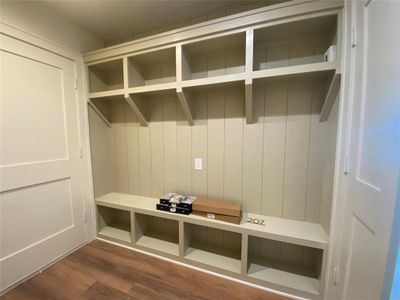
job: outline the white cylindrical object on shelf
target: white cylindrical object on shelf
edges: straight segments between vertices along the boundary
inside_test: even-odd
[[[335,61],[336,59],[336,45],[331,45],[327,50],[324,55],[324,61],[326,62]]]

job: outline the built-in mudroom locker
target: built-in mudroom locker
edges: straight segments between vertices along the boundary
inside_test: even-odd
[[[342,41],[342,3],[334,1],[292,2],[278,4],[218,19],[84,54],[89,86],[88,105],[93,180],[97,217],[98,237],[241,280],[295,295],[318,299],[322,296],[329,240],[340,85]],[[181,215],[155,210],[158,197],[170,192],[242,203],[243,217],[240,225],[232,224],[191,215]],[[201,159],[201,166],[194,167],[195,159]]]

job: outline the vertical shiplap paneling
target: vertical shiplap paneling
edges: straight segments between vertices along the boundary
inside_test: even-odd
[[[291,48],[287,45],[282,45],[278,46],[275,46],[267,48],[266,55],[266,63],[262,65],[262,69],[275,68],[280,67],[284,67],[289,65],[290,49]]]
[[[330,210],[333,153],[324,154],[326,141],[334,143],[335,137],[326,140],[322,137],[333,133],[317,122],[320,108],[320,87],[313,89],[311,83],[296,83],[262,84],[258,82],[254,88],[254,102],[255,124],[245,124],[243,91],[229,86],[223,90],[209,90],[192,94],[195,126],[188,126],[175,95],[156,96],[148,100],[151,113],[149,127],[140,126],[130,110],[123,106],[113,105],[113,128],[108,130],[110,138],[109,159],[114,162],[119,191],[157,197],[166,192],[172,191],[204,197],[210,197],[241,202],[244,211],[279,217],[319,222],[322,218],[326,228],[329,221],[326,211]],[[319,61],[326,42],[317,40],[267,45],[255,50],[255,70]],[[194,78],[226,74],[235,72],[242,68],[242,52],[233,50],[195,57],[191,63]],[[147,84],[170,81],[174,76],[171,66],[165,63],[146,68]],[[203,171],[194,170],[194,158],[203,158]],[[278,249],[269,244],[257,244],[259,251],[264,248],[276,254]],[[223,235],[224,244],[228,243],[229,236]]]
[[[195,158],[202,158],[203,162],[203,170],[194,170],[194,164],[192,167],[192,194],[201,197],[207,197],[207,175],[208,169],[207,140],[208,142],[207,133],[207,93],[202,93],[193,96],[195,96],[193,103],[195,118],[194,126],[192,126],[192,161],[193,163]]]
[[[186,195],[192,195],[192,171],[193,167],[192,158],[192,126],[189,125],[185,118],[182,108],[178,104],[177,111],[177,173],[178,178],[177,187],[177,192]]]
[[[145,85],[157,84],[162,82],[161,66],[157,64],[153,64],[155,65],[148,65],[144,71],[146,75],[145,76],[146,80],[145,81]]]
[[[281,243],[280,256],[280,260],[286,261],[291,263],[300,265],[302,263],[303,259],[303,253],[304,249],[303,247],[298,245],[285,243]]]
[[[207,156],[208,168],[207,177],[208,181],[207,185],[208,189],[207,194],[208,198],[219,199],[225,199],[223,194],[224,188],[223,180],[224,174],[224,106],[224,92],[220,90],[208,92],[207,102],[208,118],[207,135],[208,139],[207,146]],[[213,245],[222,246],[224,241],[223,231],[208,228],[208,242]]]
[[[177,151],[177,128],[176,124],[177,102],[176,95],[164,95],[163,102],[163,143],[163,147],[164,153],[163,157],[164,161],[164,171],[165,193],[177,191],[178,185],[178,174]]]
[[[207,76],[210,77],[214,76],[223,75],[225,74],[225,65],[226,67],[225,60],[225,56],[226,56],[225,52],[221,51],[220,52],[210,53],[208,54],[207,59]]]
[[[334,178],[334,173],[336,150],[336,143],[337,127],[339,108],[339,95],[338,95],[330,115],[325,132],[324,147],[323,170],[322,179],[323,177],[322,185],[322,189],[320,211],[320,222],[322,226],[325,230],[328,235],[330,228],[330,223],[332,204],[332,198]]]
[[[112,127],[111,128],[107,128],[108,141],[108,145],[107,145],[109,156],[110,164],[110,168],[109,172],[113,175],[113,179],[111,179],[114,183],[114,185],[117,192],[118,190],[117,161],[116,153],[115,140],[115,132]]]
[[[150,131],[149,127],[142,126],[138,126],[138,144],[139,154],[140,190],[141,195],[146,196],[152,196],[152,177],[151,173],[152,167],[151,154]]]
[[[207,57],[205,56],[197,56],[189,58],[191,59],[190,67],[191,66],[192,75],[192,79],[195,79],[207,77]]]
[[[151,109],[151,115],[149,124],[150,132],[151,154],[151,170],[152,192],[151,196],[152,196],[157,198],[165,194],[164,162],[164,150],[163,127],[162,117],[163,107],[163,97],[159,96],[155,96],[148,99]]]
[[[148,100],[151,110],[151,121],[148,127],[139,126],[135,117],[124,102],[114,103],[112,111],[113,127],[108,129],[110,142],[109,152],[110,162],[115,161],[115,169],[118,184],[117,191],[157,197],[166,192],[177,191],[182,193],[241,202],[244,211],[279,217],[319,222],[322,211],[321,202],[323,197],[325,210],[330,205],[332,172],[332,153],[328,154],[325,160],[326,142],[334,143],[335,137],[326,140],[324,136],[333,135],[318,120],[323,88],[320,84],[308,82],[292,84],[282,83],[257,84],[254,91],[256,123],[246,125],[243,116],[243,89],[229,88],[193,94],[193,109],[196,121],[194,126],[188,126],[174,95],[156,96]],[[194,170],[194,158],[203,158],[203,170]]]
[[[224,199],[241,203],[242,199],[243,150],[244,110],[244,91],[239,87],[225,88],[224,119],[225,124],[224,129],[224,152],[223,156],[224,164],[223,191]],[[245,71],[245,48],[238,48],[226,52],[226,56],[225,60],[226,66],[226,74],[241,72]],[[230,239],[236,237],[226,237],[226,242],[237,242]]]
[[[112,128],[113,145],[115,148],[115,153],[117,174],[118,192],[123,193],[129,193],[129,173],[127,161],[128,161],[127,147],[126,124],[126,109],[124,100],[115,100],[112,112],[112,118],[114,121]]]
[[[271,84],[266,86],[265,97],[265,115],[264,124],[263,147],[263,181],[262,188],[262,214],[277,217],[282,217],[283,211],[284,172],[285,156],[286,134],[287,108],[287,85],[277,84]],[[260,248],[261,254],[269,258],[278,260],[282,259],[281,254],[281,243],[272,240],[260,239]]]
[[[225,74],[229,74],[240,73],[245,71],[245,49],[243,48],[236,48],[234,49],[230,49],[230,50],[226,52],[225,61],[226,66],[225,69]]]
[[[255,213],[261,214],[262,175],[263,143],[263,129],[265,88],[262,86],[256,86],[253,93],[254,109],[254,124],[244,124],[243,151],[243,168],[242,189],[243,187],[242,206],[243,210]]]
[[[311,95],[312,88],[310,84],[289,85],[288,94],[288,108],[285,157],[285,171],[284,194],[283,217],[298,220],[304,220],[305,215],[306,192],[308,169],[309,135],[310,129]]]
[[[223,179],[224,175],[224,105],[224,91],[210,91],[208,94],[208,115],[207,138],[208,136],[207,148],[208,158],[207,156],[208,166],[208,198],[223,199],[224,197],[223,193],[224,189]]]
[[[285,161],[286,132],[287,106],[287,85],[268,85],[266,90],[264,132],[263,163],[263,181],[262,204],[262,214],[277,217],[282,217],[284,198],[284,179],[285,175],[284,171]]]
[[[244,118],[243,120],[244,112],[243,91],[239,89],[234,89],[225,93],[225,116],[224,137],[225,141],[224,150],[224,185],[223,183],[224,191],[224,199],[241,203],[242,201],[242,180],[243,166],[242,162],[243,152],[243,138]]]
[[[320,123],[319,120],[324,91],[322,84],[313,83],[312,100],[311,122],[310,135],[310,147],[308,159],[308,173],[306,201],[305,220],[318,223],[320,219],[320,203],[321,199],[322,177],[323,158],[324,136],[326,123]]]
[[[261,70],[265,68],[263,64],[265,64],[267,51],[265,48],[257,47],[257,45],[254,45],[253,63],[253,69],[254,71]]]
[[[110,136],[109,132],[110,130],[104,122],[90,106],[88,106],[88,114],[90,129],[91,159],[93,176],[94,196],[97,197],[117,190],[116,170],[114,157],[110,151]]]
[[[129,173],[129,193],[139,195],[141,194],[140,185],[140,173],[139,150],[139,141],[138,128],[139,124],[137,119],[135,115],[128,106],[126,109],[126,128],[127,150],[127,165]]]
[[[259,239],[260,247],[260,255],[273,259],[277,260],[282,259],[281,253],[282,243],[278,241],[271,240],[265,239]]]
[[[290,48],[290,54],[289,65],[298,65],[312,63],[314,60],[314,43],[311,41],[304,41],[302,42],[296,43],[291,45]]]
[[[171,82],[176,81],[176,74],[175,67],[176,69],[175,61],[166,61],[161,64],[161,82]]]

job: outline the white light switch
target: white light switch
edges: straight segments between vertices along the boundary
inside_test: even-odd
[[[200,158],[195,158],[195,170],[202,170],[202,159]]]

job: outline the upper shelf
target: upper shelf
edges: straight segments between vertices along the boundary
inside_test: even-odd
[[[326,249],[328,242],[328,237],[322,228],[319,224],[258,215],[248,213],[244,213],[242,220],[240,225],[233,224],[192,215],[180,215],[156,210],[156,203],[158,203],[158,199],[133,195],[117,193],[109,193],[95,199],[96,204],[119,209],[134,211],[176,220],[181,220],[188,223],[202,225],[207,221],[207,226],[229,231],[241,233],[245,233],[270,239],[310,247],[321,249]],[[264,219],[266,227],[246,222],[250,216],[252,218]]]
[[[221,34],[207,38],[203,37],[185,41],[162,48],[145,50],[139,53],[125,55],[120,58],[89,65],[90,92],[89,99],[119,96],[125,97],[143,126],[148,124],[146,96],[152,94],[171,92],[176,93],[185,116],[191,126],[194,122],[191,92],[200,89],[204,90],[235,85],[245,86],[244,94],[246,121],[249,124],[253,122],[253,83],[262,83],[274,80],[296,80],[300,78],[322,79],[328,83],[320,119],[321,122],[329,119],[329,115],[340,87],[340,30],[338,14],[330,12],[299,17],[270,24],[259,25]],[[326,56],[326,52],[332,53]]]

